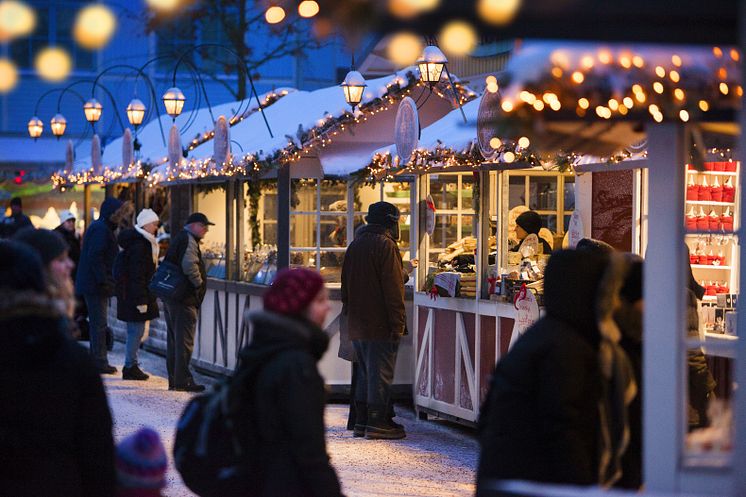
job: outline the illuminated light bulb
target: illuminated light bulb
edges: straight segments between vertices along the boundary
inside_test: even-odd
[[[680,119],[684,122],[687,122],[689,119],[689,114],[686,110],[682,109],[681,111],[680,109],[679,115]]]
[[[447,53],[458,56],[463,56],[469,54],[477,46],[478,40],[476,31],[471,25],[463,21],[452,21],[443,27],[439,37],[442,49]]]
[[[286,14],[284,9],[279,6],[275,5],[268,8],[265,13],[265,20],[270,24],[276,24],[281,22],[285,18]]]
[[[628,112],[628,108],[624,105],[620,105],[618,110],[621,115],[626,115]]]
[[[515,160],[516,156],[515,155],[512,151],[508,151],[503,154],[503,161],[507,163],[511,163]]]
[[[581,58],[581,64],[585,69],[589,69],[593,67],[594,65],[594,60],[592,56],[590,55],[586,55]]]
[[[540,100],[537,99],[533,104],[533,108],[538,111],[542,111],[545,107],[544,102]]]
[[[35,11],[24,2],[13,0],[4,0],[0,2],[0,41],[5,42],[24,36],[31,34],[36,26],[36,18]]]
[[[598,116],[603,118],[605,115],[605,111],[608,110],[606,107],[602,106],[597,106],[595,109],[595,111]]]
[[[511,22],[517,13],[523,0],[479,0],[476,9],[480,17],[489,24],[498,25],[505,25]]]
[[[663,121],[663,116],[661,113],[657,113],[653,115],[654,120],[659,123]]]
[[[152,8],[156,10],[165,11],[170,11],[174,9],[180,5],[181,0],[146,0],[147,4]]]
[[[615,99],[610,99],[608,102],[608,108],[612,110],[612,111],[616,111],[619,107],[619,104],[617,100]]]
[[[401,18],[410,18],[430,10],[437,8],[439,4],[439,0],[389,0],[388,3],[389,12],[395,16]]]
[[[650,104],[648,108],[648,109],[651,114],[655,114],[661,112],[656,104]]]
[[[733,48],[730,51],[730,55],[733,61],[734,61],[738,62],[740,59],[740,55],[737,49]]]
[[[643,92],[643,88],[638,84],[634,84],[632,87],[633,94],[634,93],[639,93]]]
[[[661,66],[656,66],[655,71],[656,75],[659,77],[665,77],[666,73],[665,69]]]
[[[497,79],[494,75],[490,75],[486,77],[485,80],[486,85],[494,84],[497,85]]]
[[[574,71],[576,72],[573,72],[571,77],[574,83],[579,84],[583,82],[585,78],[582,72],[578,71]]]
[[[0,93],[7,93],[13,89],[16,85],[18,80],[18,72],[16,67],[13,62],[8,59],[2,58],[0,60]]]
[[[320,10],[319,5],[315,0],[303,0],[298,6],[298,12],[301,17],[306,18],[311,18],[318,14]]]
[[[646,99],[646,97],[645,93],[641,91],[635,94],[635,99],[640,103],[645,103]]]
[[[741,85],[737,85],[736,88],[736,95],[740,97],[743,96],[743,89]]]
[[[79,45],[87,49],[92,50],[96,50],[106,46],[115,32],[117,24],[115,16],[109,8],[102,4],[91,4],[80,10],[76,17],[73,29],[73,36]]]
[[[721,67],[718,71],[718,77],[723,80],[725,80],[727,77],[727,70],[723,67]]]
[[[598,54],[598,58],[601,63],[607,65],[611,63],[612,61],[612,57],[611,53],[607,50],[600,50]]]
[[[578,106],[583,109],[588,109],[590,104],[588,99],[584,98],[580,98],[578,101]]]
[[[55,47],[48,47],[41,50],[37,55],[35,59],[35,67],[37,72],[41,78],[48,81],[57,82],[61,81],[67,78],[72,68],[72,62],[67,52],[61,48]]]
[[[674,66],[679,67],[681,67],[682,63],[682,60],[680,56],[675,54],[673,54],[671,60]]]
[[[28,123],[27,126],[29,134],[35,140],[40,137],[43,131],[43,123],[38,117],[34,116]]]
[[[705,100],[700,100],[698,104],[699,107],[703,112],[707,112],[709,109],[709,103]]]
[[[561,108],[561,103],[558,101],[560,100],[552,100],[549,104],[550,108],[555,111],[559,111]]]
[[[659,82],[655,82],[653,85],[653,89],[656,93],[661,94],[663,93],[664,89],[663,84]]]
[[[623,100],[623,104],[628,108],[633,108],[634,104],[634,102],[632,98],[630,97],[625,97]]]
[[[713,48],[713,54],[718,58],[722,57],[723,53],[721,48],[716,46],[714,47]]]
[[[492,83],[494,84],[488,84],[487,86],[487,90],[491,93],[496,93],[499,91],[499,87],[497,83]]]
[[[623,68],[628,69],[632,67],[633,61],[632,63],[632,58],[628,55],[622,55],[619,60],[620,64]]]
[[[410,32],[401,32],[393,35],[387,45],[386,49],[388,58],[397,66],[404,67],[414,64],[424,48],[422,38]]]
[[[672,70],[669,74],[670,79],[674,82],[677,83],[680,81],[680,76],[678,72],[674,70]]]
[[[684,100],[685,96],[685,94],[683,90],[679,88],[676,88],[674,91],[674,95],[677,100]]]
[[[524,136],[524,137],[519,138],[518,142],[517,142],[519,147],[524,148],[524,149],[529,147],[530,143],[530,142],[529,138]]]
[[[633,65],[638,68],[642,68],[644,65],[644,58],[639,55],[634,55],[632,59]]]
[[[727,95],[729,91],[728,85],[724,82],[722,82],[719,84],[719,88],[720,92],[724,95]]]
[[[555,78],[561,78],[563,74],[563,72],[561,68],[556,66],[552,68],[551,73]]]
[[[501,107],[504,112],[511,112],[514,108],[514,106],[512,102],[508,100],[506,100],[502,102]]]
[[[100,120],[102,112],[102,104],[95,99],[96,98],[91,98],[84,104],[83,108],[86,120],[90,123],[94,123]]]
[[[547,105],[553,101],[557,100],[557,95],[551,92],[547,92],[543,94],[542,98]]]
[[[528,104],[533,105],[533,103],[537,100],[535,95],[529,92],[524,90],[519,95],[520,99]]]
[[[489,144],[491,148],[496,149],[500,148],[502,145],[502,143],[500,139],[496,137],[494,137],[490,139]]]

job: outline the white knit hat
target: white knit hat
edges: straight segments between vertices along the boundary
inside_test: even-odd
[[[160,220],[158,215],[151,209],[144,209],[137,215],[137,226],[141,228],[148,224],[153,222],[157,222]]]
[[[76,217],[71,211],[67,210],[63,210],[59,213],[60,223],[61,224],[62,224],[69,220],[74,220],[77,218]]]

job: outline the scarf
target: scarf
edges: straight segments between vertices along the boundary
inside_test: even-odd
[[[151,234],[145,230],[138,226],[134,226],[134,229],[140,234],[148,241],[150,242],[151,246],[153,262],[156,267],[158,266],[159,252],[159,245],[154,235]]]

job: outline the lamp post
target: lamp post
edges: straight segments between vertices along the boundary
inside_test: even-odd
[[[50,125],[53,135],[59,140],[64,133],[66,129],[67,123],[66,118],[62,114],[58,113],[51,120]]]
[[[40,137],[43,131],[43,121],[35,116],[30,119],[28,123],[28,131],[30,136],[35,140]]]
[[[100,120],[103,108],[101,103],[97,100],[95,98],[91,98],[84,104],[83,108],[86,119],[93,126]]]
[[[362,100],[364,91],[367,86],[365,79],[360,72],[351,69],[347,74],[341,86],[343,90],[346,102],[351,106],[353,111],[357,105],[359,105]]]

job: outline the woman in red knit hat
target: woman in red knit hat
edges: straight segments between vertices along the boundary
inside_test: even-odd
[[[250,314],[253,333],[252,342],[240,353],[240,360],[262,364],[246,395],[244,409],[249,409],[254,435],[258,441],[261,491],[257,495],[268,497],[299,497],[303,496],[336,497],[341,495],[340,485],[326,450],[324,421],[325,387],[316,364],[326,351],[329,339],[323,329],[330,307],[327,291],[319,272],[301,268],[280,270],[264,297],[264,310]]]

